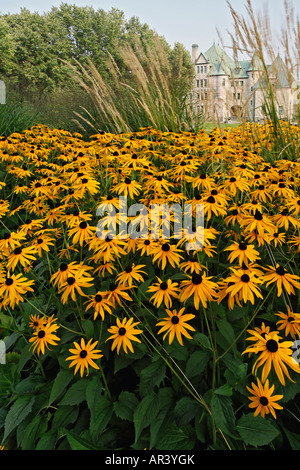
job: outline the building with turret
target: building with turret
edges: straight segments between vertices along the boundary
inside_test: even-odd
[[[294,86],[295,82],[281,58],[278,55],[271,65],[267,65],[265,70],[258,56],[254,53],[252,59],[240,61],[234,61],[219,45],[214,44],[205,52],[199,52],[199,46],[195,43],[192,47],[192,58],[195,68],[194,86],[190,96],[192,105],[196,112],[203,112],[208,119],[225,122],[229,119],[234,120],[242,120],[245,116],[248,121],[259,121],[264,119],[264,109],[267,86],[267,80],[272,84],[278,115],[283,119],[292,120],[296,112],[295,91]]]

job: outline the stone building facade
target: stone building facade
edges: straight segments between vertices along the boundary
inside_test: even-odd
[[[264,119],[264,110],[266,83],[263,67],[256,54],[249,60],[235,62],[219,45],[214,44],[205,52],[199,52],[199,46],[195,43],[192,47],[192,58],[195,68],[194,87],[190,96],[192,104],[196,112],[203,112],[208,119],[225,122],[229,119],[234,120],[240,120],[245,117],[250,121],[259,121]],[[274,93],[278,115],[283,119],[293,120],[296,110],[296,95],[294,87],[295,81],[288,71],[282,59],[278,55],[271,65],[266,66],[269,79],[273,86]]]

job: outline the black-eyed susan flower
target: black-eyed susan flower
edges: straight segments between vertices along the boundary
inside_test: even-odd
[[[243,219],[239,222],[246,232],[253,232],[254,230],[263,238],[271,234],[277,230],[275,225],[273,224],[271,219],[265,214],[258,210],[256,210],[254,214],[245,215]]]
[[[131,287],[133,286],[134,281],[140,283],[144,281],[144,277],[141,275],[145,274],[146,276],[146,272],[141,269],[147,267],[144,265],[136,265],[133,263],[131,264],[130,264],[117,276],[116,280],[119,284]]]
[[[142,187],[138,182],[128,177],[126,177],[123,182],[120,183],[115,186],[114,189],[115,192],[120,195],[129,196],[132,200],[137,195],[138,195]]]
[[[277,297],[281,296],[283,289],[285,290],[288,295],[295,294],[294,286],[296,289],[300,289],[300,277],[296,275],[290,273],[281,265],[277,264],[276,267],[270,266],[270,265],[265,269],[266,273],[263,278],[263,280],[266,284],[266,287],[273,283],[276,283],[277,291]]]
[[[227,282],[230,283],[226,290],[227,293],[232,295],[236,297],[240,304],[241,301],[245,302],[250,301],[253,306],[255,302],[255,297],[259,298],[263,298],[259,285],[263,282],[256,275],[253,271],[248,271],[247,273],[242,269],[237,269],[231,268],[232,274],[226,278]]]
[[[16,275],[7,273],[6,277],[1,277],[0,282],[0,298],[1,296],[5,302],[5,299],[12,309],[14,309],[15,305],[18,304],[24,300],[23,295],[28,292],[32,292],[35,290],[30,286],[34,286],[34,280],[29,280],[20,273]]]
[[[180,265],[180,261],[183,257],[179,254],[182,252],[176,245],[173,245],[167,241],[161,240],[155,245],[154,245],[150,253],[153,258],[153,262],[157,262],[160,268],[164,270],[168,263],[174,268]]]
[[[150,298],[150,302],[152,302],[158,309],[163,302],[165,307],[170,308],[172,305],[173,300],[179,298],[179,286],[177,282],[172,282],[171,278],[166,281],[162,281],[158,276],[157,278],[157,282],[148,287],[147,292],[154,293]]]
[[[216,282],[211,281],[212,277],[213,276],[207,277],[205,272],[201,273],[203,274],[194,273],[186,280],[181,281],[180,288],[179,300],[184,303],[191,297],[193,297],[194,305],[198,311],[200,304],[205,308],[207,308],[207,301],[213,301],[217,296],[216,292],[218,286]]]
[[[119,307],[120,306],[124,305],[121,303],[125,300],[126,300],[130,302],[132,299],[128,293],[125,291],[130,289],[130,287],[121,284],[116,281],[117,282],[111,282],[108,289],[108,299],[112,302],[114,309],[118,303]]]
[[[182,336],[192,339],[192,336],[186,330],[195,331],[195,329],[190,325],[187,322],[193,319],[196,315],[186,313],[184,315],[185,308],[183,307],[178,311],[175,309],[172,310],[166,309],[168,316],[162,319],[156,323],[156,326],[161,326],[158,332],[158,334],[164,333],[163,340],[168,336],[170,345],[173,342],[175,335],[180,345],[183,345]]]
[[[257,340],[253,345],[247,347],[242,354],[254,354],[258,356],[253,366],[252,372],[256,376],[259,368],[263,366],[262,371],[261,380],[264,384],[272,368],[273,367],[278,378],[281,384],[285,386],[285,376],[294,383],[289,374],[287,366],[297,373],[300,373],[300,365],[292,356],[293,352],[292,349],[293,341],[282,341],[282,339],[279,335],[278,331],[272,331],[264,335],[264,337],[257,332],[252,330],[252,336],[256,336]]]
[[[288,312],[287,313],[281,312],[274,314],[282,319],[276,322],[277,328],[280,332],[280,330],[284,330],[287,337],[289,335],[293,337],[298,336],[300,339],[300,314],[298,313],[294,313],[288,306],[287,308]]]
[[[66,357],[66,361],[72,361],[69,366],[70,368],[75,366],[74,373],[75,376],[79,369],[81,378],[82,377],[86,368],[86,375],[90,374],[89,373],[89,366],[97,370],[100,368],[94,361],[104,356],[99,349],[95,349],[99,341],[94,341],[94,343],[92,338],[86,344],[84,338],[81,338],[80,344],[76,342],[73,342],[74,348],[69,349],[69,351],[72,355],[67,358]]]
[[[257,385],[252,382],[252,389],[247,386],[247,390],[252,394],[248,397],[251,402],[249,405],[249,408],[255,408],[254,416],[260,415],[264,418],[267,414],[271,413],[274,418],[277,419],[275,410],[280,410],[284,408],[276,402],[284,397],[282,395],[273,395],[274,389],[275,388],[274,383],[270,388],[268,378],[263,385],[259,379],[257,379]]]
[[[32,314],[29,318],[29,326],[32,328],[38,329],[42,327],[45,323],[46,319],[45,316],[43,316]]]
[[[32,337],[29,340],[30,343],[32,343],[32,353],[36,350],[38,355],[45,353],[45,348],[50,349],[49,346],[50,345],[56,346],[60,339],[55,333],[59,327],[56,323],[46,322],[34,332]]]
[[[43,256],[43,252],[47,252],[49,253],[52,246],[54,246],[54,238],[52,237],[48,234],[37,234],[37,237],[33,240],[32,245],[36,250],[39,257]]]
[[[112,301],[108,300],[108,292],[104,291],[105,292],[99,291],[95,294],[96,295],[91,296],[87,302],[84,302],[87,304],[86,311],[92,308],[94,311],[94,320],[96,319],[99,314],[103,320],[104,320],[106,312],[107,313],[112,314],[112,309],[114,305]]]
[[[260,259],[260,253],[256,250],[252,244],[248,244],[244,239],[238,243],[234,241],[231,245],[224,249],[224,251],[230,251],[228,258],[229,262],[232,263],[236,260],[238,261],[239,265],[251,263],[255,262],[258,259]]]
[[[17,265],[19,264],[24,267],[25,267],[31,264],[31,262],[36,260],[37,249],[33,246],[23,246],[25,247],[17,246],[8,257],[6,266],[9,271],[14,271]]]
[[[91,266],[85,266],[84,267],[82,263],[76,263],[75,261],[68,263],[62,262],[59,267],[58,271],[57,271],[51,276],[50,281],[51,282],[52,282],[54,286],[57,285],[59,287],[66,282],[68,277],[74,276],[75,273],[82,270],[82,269],[86,272],[87,272],[93,269]]]
[[[92,237],[96,229],[96,227],[89,225],[87,221],[83,220],[85,221],[82,221],[76,226],[68,230],[68,236],[73,238],[72,240],[73,244],[79,243],[80,246],[83,246],[84,242],[88,244]]]
[[[61,295],[61,300],[64,305],[67,302],[69,297],[70,296],[73,301],[76,301],[76,292],[81,296],[86,297],[84,296],[88,295],[83,292],[82,288],[88,288],[93,286],[94,278],[81,270],[75,272],[71,275],[67,277],[66,281],[61,284],[59,288],[59,292]]]
[[[108,337],[106,341],[113,340],[111,348],[112,352],[116,347],[117,351],[117,354],[119,354],[121,347],[127,355],[128,349],[133,353],[134,351],[132,344],[132,340],[133,341],[141,343],[140,339],[135,336],[144,332],[143,330],[135,328],[141,322],[133,322],[133,317],[127,320],[125,316],[121,321],[118,317],[116,320],[116,324],[108,328],[108,332],[112,335]]]

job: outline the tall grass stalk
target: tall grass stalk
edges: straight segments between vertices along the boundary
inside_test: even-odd
[[[299,150],[299,142],[292,139],[279,111],[280,105],[284,99],[283,94],[279,100],[280,84],[282,77],[288,82],[288,86],[292,89],[295,83],[295,66],[299,67],[300,61],[300,24],[299,17],[295,17],[292,3],[284,0],[283,4],[285,13],[285,23],[282,27],[281,36],[281,47],[284,58],[282,63],[278,57],[278,50],[274,44],[269,17],[267,9],[262,13],[255,13],[252,5],[251,0],[245,0],[246,16],[239,14],[227,0],[233,21],[234,33],[229,33],[231,39],[235,57],[238,56],[239,51],[243,50],[251,57],[254,53],[261,66],[259,84],[264,103],[262,107],[265,119],[270,124],[267,128],[269,135],[269,145],[264,147],[265,156],[271,161],[279,157],[291,159],[295,158]],[[285,116],[286,120],[293,122],[299,118],[300,99],[290,113]],[[275,65],[271,67],[267,66],[268,61]],[[286,109],[290,108],[289,103],[285,102]],[[291,98],[287,96],[286,101]]]
[[[82,88],[93,100],[98,116],[92,116],[83,109],[81,113],[77,113],[77,118],[97,131],[106,130],[113,132],[130,132],[135,131],[141,127],[151,126],[164,131],[185,131],[203,128],[203,117],[196,114],[189,107],[187,93],[182,95],[181,90],[175,87],[170,61],[160,38],[156,35],[155,42],[155,47],[142,44],[138,39],[134,45],[127,44],[119,51],[126,70],[122,75],[113,57],[107,52],[107,69],[110,73],[110,80],[105,80],[97,70],[90,59],[86,68],[79,64],[69,64],[72,70],[72,76]],[[179,78],[183,68],[182,57],[178,57],[178,76]]]

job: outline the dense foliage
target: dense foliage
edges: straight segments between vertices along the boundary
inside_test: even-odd
[[[273,126],[248,125],[244,127],[206,132],[162,132],[148,127],[134,133],[98,133],[85,142],[81,135],[40,125],[2,139],[0,143],[0,254],[1,337],[6,343],[6,364],[0,364],[0,433],[2,444],[8,449],[157,449],[167,450],[236,449],[300,449],[298,430],[299,362],[292,356],[300,331],[299,299],[300,203],[299,185],[300,165],[296,153],[293,159],[280,158],[266,162],[260,150],[270,148]],[[203,204],[205,214],[204,247],[186,251],[184,233],[182,239],[162,239],[122,237],[118,230],[122,220],[119,195],[127,197],[128,209],[135,201],[147,209],[128,218],[128,226],[139,217],[139,224],[148,224],[154,203]],[[100,219],[96,209],[104,202],[113,204],[117,215],[117,236],[101,238],[96,230]],[[282,123],[291,142],[299,139],[299,128]]]
[[[17,102],[28,101],[42,113],[43,122],[54,127],[75,131],[76,127],[72,121],[74,111],[79,111],[80,106],[86,106],[91,113],[94,109],[90,101],[70,76],[70,67],[65,61],[74,64],[77,60],[82,66],[86,65],[87,58],[91,60],[98,71],[109,83],[111,79],[107,63],[110,56],[112,56],[121,74],[125,74],[126,68],[119,51],[126,44],[134,44],[137,37],[144,48],[154,48],[156,33],[146,24],[142,24],[136,16],[126,20],[123,12],[114,8],[107,12],[102,9],[95,10],[91,7],[80,7],[63,3],[58,7],[53,7],[50,11],[40,14],[23,8],[18,14],[0,14],[0,78],[6,82],[9,101]],[[190,90],[193,76],[193,67],[189,52],[178,42],[172,48],[162,36],[162,42],[172,70],[172,83],[183,96]],[[183,67],[178,68],[182,60]]]

